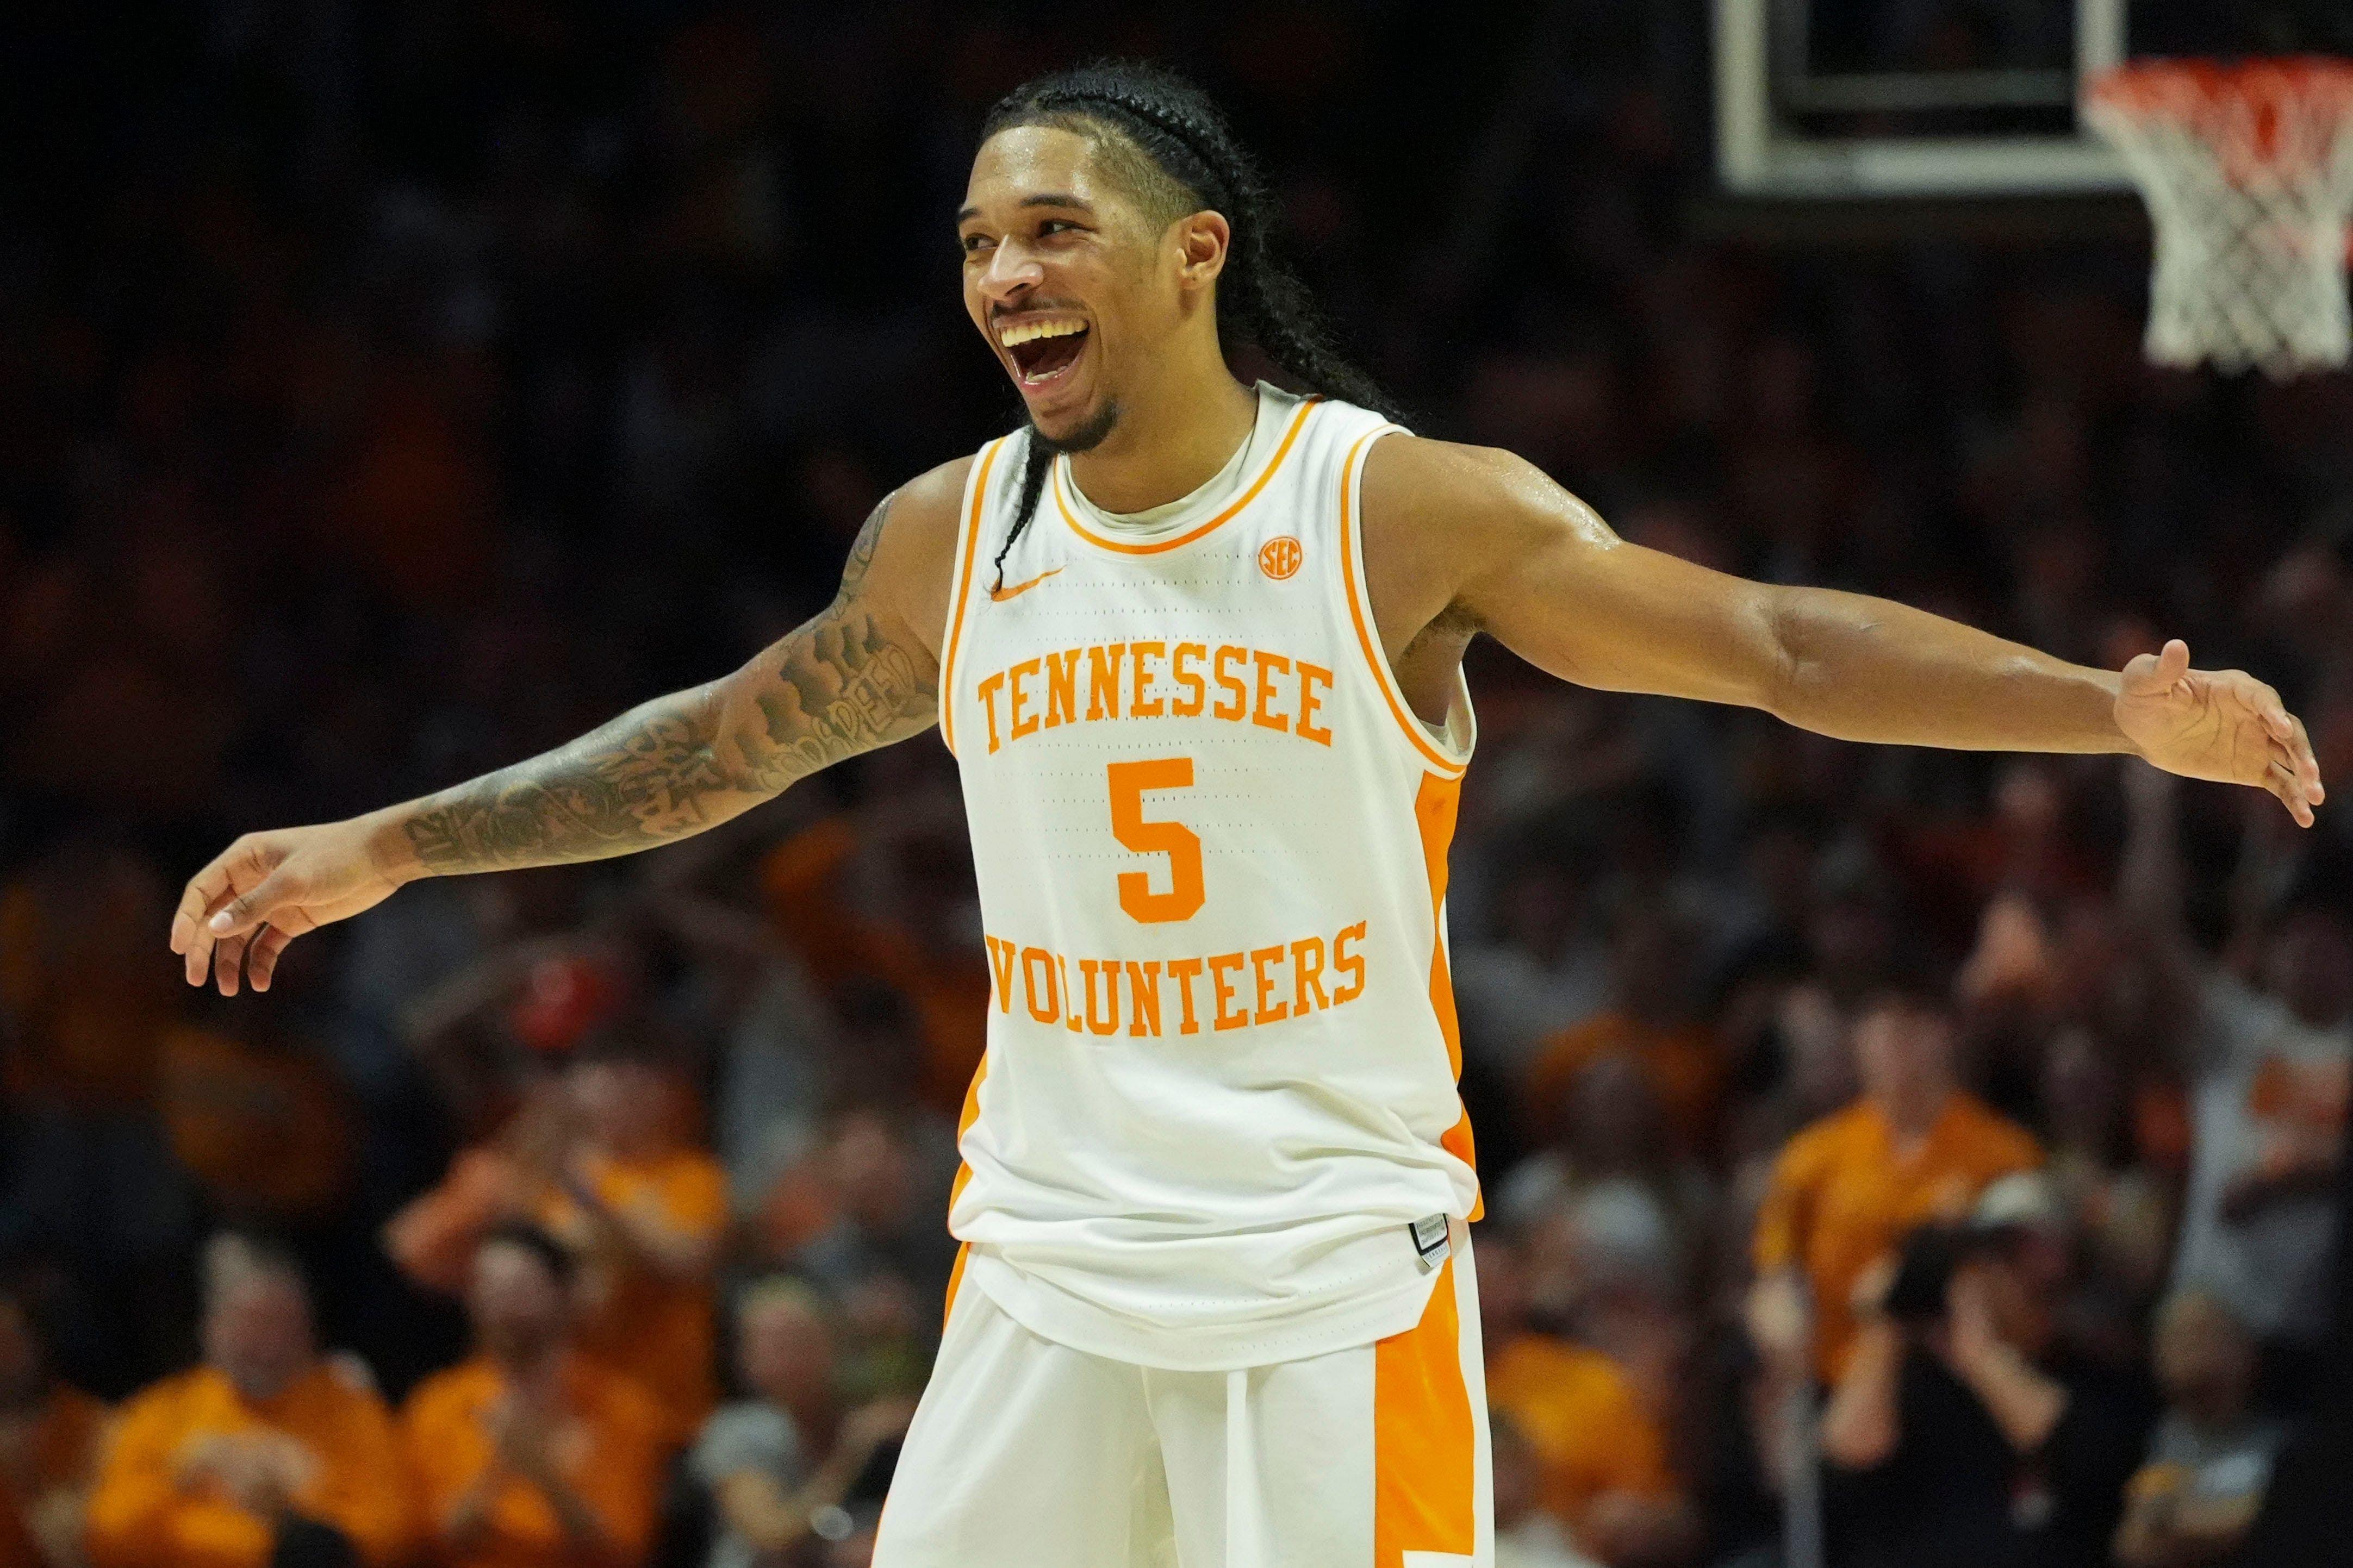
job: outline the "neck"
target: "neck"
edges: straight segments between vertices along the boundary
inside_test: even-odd
[[[1219,472],[1249,435],[1259,413],[1255,390],[1236,379],[1225,364],[1211,331],[1204,350],[1197,333],[1185,334],[1176,359],[1147,384],[1121,392],[1119,425],[1098,447],[1071,458],[1072,478],[1092,504],[1114,514],[1139,511],[1186,497]]]
[[[519,1389],[537,1392],[550,1387],[558,1376],[564,1358],[563,1341],[552,1339],[540,1343],[525,1347],[517,1347],[492,1356],[493,1362],[510,1384]]]
[[[1900,1139],[1912,1142],[1924,1138],[1932,1131],[1950,1095],[1949,1089],[1939,1089],[1934,1091],[1915,1095],[1883,1098],[1878,1100],[1883,1116]]]
[[[776,1402],[791,1417],[796,1426],[811,1444],[821,1448],[830,1448],[839,1426],[839,1411],[833,1398],[822,1394],[811,1393]]]

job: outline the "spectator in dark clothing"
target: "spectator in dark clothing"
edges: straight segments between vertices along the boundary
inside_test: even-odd
[[[2244,1562],[2238,1551],[2263,1505],[2287,1428],[2253,1408],[2256,1348],[2252,1337],[2218,1297],[2192,1289],[2169,1298],[2158,1320],[2154,1361],[2171,1405],[2158,1428],[2147,1461],[2131,1482],[2114,1555],[2125,1568],[2204,1568]]]
[[[2153,1415],[2152,1397],[2137,1382],[2073,1351],[2056,1333],[2069,1253],[2060,1207],[2042,1178],[2020,1174],[1992,1185],[1966,1226],[1915,1235],[1895,1268],[1883,1268],[1859,1291],[1863,1332],[1822,1418],[1829,1517],[1836,1561],[1850,1568],[2066,1568],[2105,1563],[2126,1482],[2138,1463]]]

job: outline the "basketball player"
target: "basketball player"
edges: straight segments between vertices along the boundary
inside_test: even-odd
[[[831,607],[728,677],[645,704],[560,751],[357,819],[246,836],[189,882],[170,935],[192,984],[263,988],[288,942],[372,906],[410,879],[623,855],[711,827],[839,760],[938,727],[962,770],[994,984],[987,1055],[966,1102],[950,1227],[963,1240],[934,1375],[908,1436],[874,1559],[880,1568],[1420,1568],[1491,1562],[1483,1395],[1468,1221],[1480,1213],[1445,954],[1446,848],[1474,731],[1460,660],[1481,631],[1565,680],[1750,705],[1845,739],[1991,750],[2134,752],[2175,773],[2268,788],[2306,826],[2323,794],[2310,747],[2272,689],[2242,673],[2193,671],[2179,641],[2115,674],[2070,665],[1936,616],[1861,595],[1749,584],[1620,542],[1589,509],[1516,457],[1408,436],[1367,379],[1328,350],[1296,282],[1267,253],[1271,201],[1225,123],[1196,89],[1155,69],[1112,63],[1029,84],[991,112],[956,220],[966,310],[1027,404],[1027,427],[908,482],[868,520]],[[1311,396],[1238,381],[1224,351],[1249,340]]]

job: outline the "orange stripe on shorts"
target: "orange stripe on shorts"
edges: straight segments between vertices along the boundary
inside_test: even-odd
[[[1375,1568],[1402,1568],[1403,1553],[1409,1551],[1469,1555],[1475,1547],[1475,1440],[1471,1401],[1462,1369],[1458,1310],[1451,1257],[1440,1269],[1421,1320],[1414,1329],[1375,1342]]]

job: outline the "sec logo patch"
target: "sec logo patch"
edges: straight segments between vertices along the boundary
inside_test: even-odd
[[[1296,574],[1303,563],[1303,552],[1301,543],[1294,536],[1282,536],[1267,541],[1258,554],[1258,563],[1262,573],[1271,579],[1279,581],[1288,579]]]

